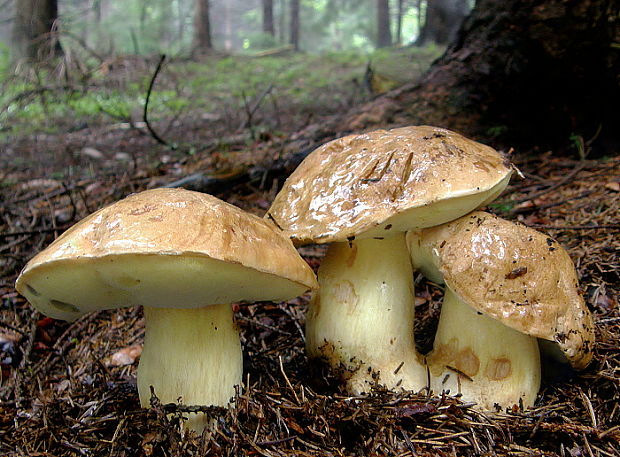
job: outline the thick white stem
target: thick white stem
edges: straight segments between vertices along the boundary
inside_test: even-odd
[[[375,382],[391,388],[400,388],[417,391],[427,386],[427,373],[416,352],[413,332],[414,318],[414,300],[411,264],[403,233],[383,239],[366,239],[343,243],[334,243],[330,246],[318,272],[320,288],[311,303],[306,326],[307,349],[310,356],[323,358],[347,379],[349,390],[354,393],[367,392]]]
[[[504,408],[521,404],[525,407],[532,406],[536,398],[540,385],[540,362],[538,345],[536,338],[518,332],[476,311],[461,300],[447,287],[433,349],[427,358],[431,373],[431,387],[436,394],[447,390],[451,395],[462,394],[463,401],[474,401],[483,409],[494,410],[498,406]]]
[[[231,399],[235,394],[235,386],[242,383],[242,352],[238,332],[234,323],[231,305],[225,304],[189,309],[177,309],[148,307],[144,308],[146,324],[145,340],[138,371],[138,390],[142,406],[148,406],[151,395],[150,388],[152,385],[156,395],[164,403],[181,401],[187,405],[202,405],[227,406]],[[200,433],[208,423],[205,414],[190,414],[186,426]]]

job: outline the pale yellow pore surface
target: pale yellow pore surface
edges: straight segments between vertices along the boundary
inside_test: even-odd
[[[237,301],[280,300],[294,297],[317,285],[313,272],[298,254],[289,239],[282,235],[274,225],[209,195],[178,189],[157,189],[136,194],[98,211],[79,222],[28,263],[17,280],[16,288],[39,310],[53,317],[72,320],[84,313],[97,309],[136,305],[163,307],[193,307]]]
[[[313,151],[289,177],[267,213],[298,244],[313,242],[322,243],[345,240],[353,236],[365,238],[387,235],[395,232],[441,224],[473,210],[497,195],[506,187],[512,170],[511,166],[501,154],[491,148],[444,129],[427,126],[413,126],[349,136],[332,141]]]
[[[579,292],[576,271],[568,254],[556,241],[541,233],[522,225],[513,223],[483,212],[475,212],[450,223],[408,234],[408,242],[415,268],[419,269],[434,280],[444,280],[450,289],[464,302],[476,310],[522,333],[556,343],[572,366],[577,369],[584,369],[592,358],[592,348],[594,341],[594,330],[592,318]]]

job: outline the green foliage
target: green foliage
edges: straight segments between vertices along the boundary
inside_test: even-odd
[[[489,204],[488,207],[493,209],[495,213],[507,215],[511,212],[515,205],[515,203],[511,201],[502,201],[500,202],[494,202]]]
[[[180,116],[197,117],[209,112],[220,116],[231,115],[244,116],[245,104],[251,102],[270,86],[274,88],[264,105],[278,103],[296,116],[306,116],[310,113],[328,114],[344,110],[369,96],[363,88],[362,79],[369,59],[376,71],[397,76],[400,82],[414,80],[442,50],[429,48],[386,49],[366,55],[354,52],[330,52],[319,55],[301,54],[255,58],[246,56],[210,57],[202,62],[184,61],[173,61],[167,64],[157,80],[150,99],[149,118],[153,121],[174,119]],[[143,61],[139,64],[130,59],[119,58],[120,62],[107,72],[95,72],[84,86],[76,83],[67,88],[53,75],[41,71],[37,77],[6,79],[0,94],[0,141],[12,136],[38,132],[61,133],[88,126],[141,120],[141,113],[154,65],[152,61]]]
[[[499,137],[506,133],[508,130],[508,126],[504,125],[499,125],[497,126],[493,126],[488,128],[487,131],[487,135],[493,138]]]
[[[586,158],[586,148],[583,136],[574,133],[569,136],[569,139],[573,146],[576,150],[581,161]]]

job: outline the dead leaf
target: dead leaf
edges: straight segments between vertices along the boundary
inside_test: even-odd
[[[616,192],[620,192],[620,182],[612,181],[611,182],[607,182],[605,185],[605,189],[606,188]]]
[[[84,147],[80,152],[81,155],[88,157],[92,159],[103,159],[104,157],[103,153],[100,151],[94,148],[90,147]]]
[[[527,208],[531,208],[535,206],[534,202],[530,200],[526,200],[526,201],[520,203],[514,206],[518,209]]]
[[[133,364],[136,360],[141,354],[142,350],[142,345],[137,344],[122,349],[118,351],[111,356],[107,362],[107,366],[124,366]]]

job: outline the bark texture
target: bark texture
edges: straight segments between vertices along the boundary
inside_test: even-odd
[[[300,19],[300,0],[290,0],[290,44],[292,44],[295,51],[299,51],[299,41]]]
[[[389,0],[377,0],[377,48],[392,46],[392,40],[390,22],[390,17]]]
[[[418,45],[422,45],[433,42],[433,43],[446,45],[454,39],[459,28],[469,9],[467,0],[428,0],[425,17],[425,22],[416,43]]]
[[[620,54],[617,47],[620,42],[619,0],[608,0],[479,0],[461,28],[455,40],[441,58],[437,60],[419,82],[413,82],[370,103],[353,113],[336,129],[340,131],[359,130],[379,125],[424,123],[447,127],[471,134],[496,136],[501,133],[503,139],[523,145],[544,138],[550,141],[567,141],[572,134],[582,135],[586,139],[597,136],[604,142],[611,137],[618,138],[620,92],[618,81],[620,70]]]
[[[202,54],[210,52],[212,48],[211,27],[209,13],[209,0],[195,0],[194,22],[193,43],[194,54]]]
[[[19,56],[35,61],[39,61],[62,54],[62,50],[57,36],[54,32],[58,16],[58,7],[57,0],[20,0],[15,3],[16,7],[13,31],[13,42]]]
[[[263,27],[263,32],[275,37],[274,19],[273,12],[273,0],[262,0],[263,19],[262,23]]]

